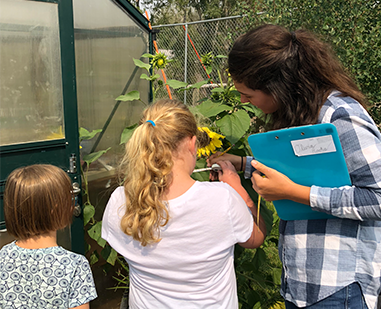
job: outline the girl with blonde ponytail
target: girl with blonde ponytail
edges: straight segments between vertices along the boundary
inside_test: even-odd
[[[131,308],[238,308],[238,304],[234,266],[234,246],[237,242],[244,247],[253,248],[260,246],[264,240],[265,228],[263,222],[258,229],[252,215],[257,213],[253,202],[241,185],[239,176],[230,162],[226,161],[219,162],[222,170],[219,174],[221,182],[198,182],[191,178],[196,162],[199,131],[194,116],[182,102],[168,99],[159,101],[145,109],[138,127],[127,144],[121,167],[124,184],[114,191],[108,203],[103,217],[102,236],[117,252],[125,257],[130,269],[130,287],[129,303]]]
[[[125,214],[122,219],[121,224],[122,229],[127,235],[131,235],[134,239],[140,241],[143,246],[160,240],[158,232],[160,226],[165,226],[168,221],[168,211],[163,199],[172,181],[172,170],[173,164],[172,155],[176,153],[177,147],[185,137],[195,136],[198,130],[196,123],[189,111],[183,103],[169,100],[163,100],[145,111],[139,127],[126,146],[126,151],[122,163],[122,170],[124,181],[124,188],[128,203]]]

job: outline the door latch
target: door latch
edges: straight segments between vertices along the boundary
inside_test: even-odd
[[[74,182],[72,185],[72,192],[74,196],[74,208],[73,215],[77,217],[79,217],[82,211],[80,206],[78,203],[78,196],[81,191],[81,189],[78,182]]]

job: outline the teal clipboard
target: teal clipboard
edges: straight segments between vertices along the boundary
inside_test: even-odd
[[[256,160],[284,174],[297,184],[308,186],[314,185],[324,187],[340,187],[346,185],[351,185],[350,178],[336,128],[333,124],[328,123],[296,127],[272,131],[250,135],[248,138],[249,145]],[[290,200],[279,200],[273,202],[279,216],[283,220],[327,219],[336,217],[322,212],[314,211],[307,205],[294,202]]]

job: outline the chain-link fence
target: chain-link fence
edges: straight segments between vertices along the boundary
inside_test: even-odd
[[[208,75],[200,60],[201,56],[210,52],[215,56],[220,55],[228,56],[227,55],[235,39],[248,30],[248,26],[241,16],[234,16],[225,18],[178,24],[153,26],[154,29],[159,31],[156,36],[156,39],[159,51],[164,53],[168,58],[174,60],[165,68],[165,73],[168,79],[173,79],[186,82],[191,85],[209,78]],[[210,74],[213,84],[205,85],[199,89],[193,89],[181,92],[171,89],[173,97],[183,101],[188,104],[193,104],[206,96],[210,93],[211,87],[220,81],[218,74],[215,68]],[[222,71],[227,68],[227,58],[215,58],[214,66]],[[169,97],[164,88],[156,93],[156,98]]]

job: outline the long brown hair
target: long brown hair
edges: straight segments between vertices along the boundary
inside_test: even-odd
[[[6,184],[4,194],[4,212],[7,231],[18,239],[23,240],[61,229],[67,226],[71,223],[74,208],[73,205],[74,202],[72,194],[71,180],[63,170],[55,166],[46,164],[37,164],[16,169],[9,175]]]
[[[278,110],[272,114],[272,129],[278,129],[286,127],[303,125],[316,123],[320,109],[331,91],[336,90],[340,91],[343,96],[350,96],[365,106],[365,98],[349,75],[343,68],[328,44],[324,43],[311,33],[305,30],[298,30],[291,32],[280,26],[267,24],[253,29],[241,36],[236,40],[228,57],[229,71],[234,81],[241,83],[254,90],[260,90],[267,94],[271,94],[278,105]]]
[[[121,175],[124,180],[124,188],[127,200],[126,210],[121,222],[122,231],[126,234],[130,235],[144,246],[148,244],[160,241],[159,227],[166,225],[169,219],[168,209],[165,203],[165,193],[171,184],[172,180],[173,154],[174,156],[181,142],[187,137],[197,136],[198,131],[195,118],[186,105],[179,101],[175,100],[163,99],[150,106],[145,110],[139,125],[126,145],[125,154],[121,164]]]

